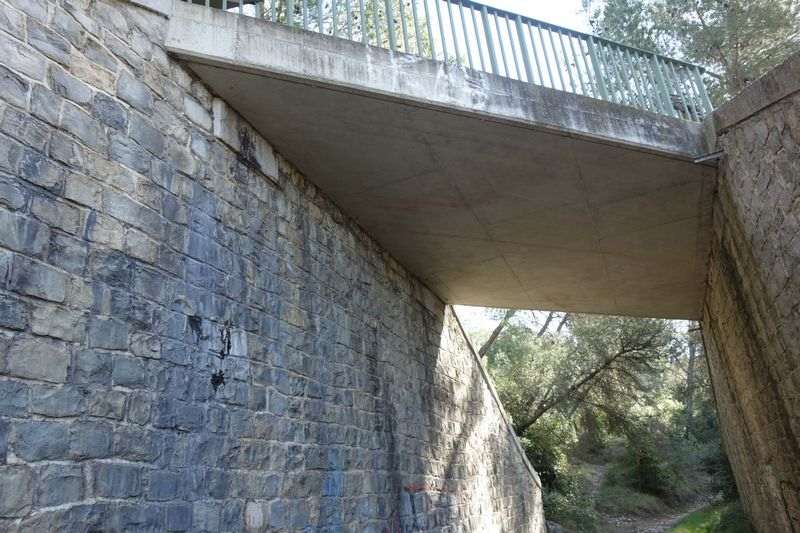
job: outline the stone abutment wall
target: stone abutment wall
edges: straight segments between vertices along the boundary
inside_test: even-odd
[[[162,50],[167,19],[133,4],[111,0],[0,0],[0,530],[5,531],[431,531],[542,532],[541,490],[452,311],[403,270],[240,119]]]
[[[722,427],[724,443],[732,464],[742,499],[760,533],[800,532],[800,55],[795,56],[717,111],[714,117],[719,149],[724,150],[714,217],[715,236],[710,261],[709,285],[705,303],[703,329]]]

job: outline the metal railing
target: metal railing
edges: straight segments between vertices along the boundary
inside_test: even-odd
[[[547,87],[625,105],[691,121],[699,121],[713,109],[703,79],[706,73],[702,67],[631,47],[606,39],[571,30],[467,0],[262,0],[188,0],[194,3],[236,12],[270,21],[461,66]]]

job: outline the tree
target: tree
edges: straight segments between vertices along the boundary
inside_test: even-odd
[[[594,31],[601,36],[634,46],[703,65],[719,76],[711,84],[711,95],[716,103],[739,92],[743,87],[800,48],[800,0],[583,0],[584,7],[589,14]]]
[[[511,415],[517,435],[522,435],[545,414],[554,409],[568,407],[577,403],[586,403],[610,410],[612,404],[618,406],[627,401],[634,401],[651,386],[648,377],[657,373],[672,347],[673,331],[670,323],[662,320],[580,315],[572,317],[569,336],[553,339],[538,337],[527,328],[516,325],[507,326],[505,335],[499,337],[488,351],[489,366],[496,381],[502,402]]]

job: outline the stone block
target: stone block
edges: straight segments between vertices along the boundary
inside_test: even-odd
[[[32,508],[34,491],[35,479],[29,467],[25,466],[0,466],[0,517],[19,517],[26,516]]]
[[[169,531],[186,531],[190,529],[192,525],[192,508],[190,504],[186,503],[179,503],[168,506],[166,510],[166,524]]]
[[[50,84],[54,93],[83,107],[88,106],[92,100],[93,91],[90,86],[66,72],[65,70],[54,65],[50,69]]]
[[[125,107],[121,105],[118,101],[102,93],[96,93],[93,98],[92,103],[92,110],[97,119],[102,123],[117,130],[124,131],[128,124],[128,113]]]
[[[120,64],[113,54],[106,49],[98,40],[90,37],[87,41],[83,51],[84,55],[92,62],[99,65],[110,72],[118,72]]]
[[[191,97],[185,95],[184,100],[184,110],[186,117],[196,124],[208,131],[211,131],[213,126],[212,120],[212,116],[206,108],[201,105],[198,101]]]
[[[47,125],[33,117],[27,113],[21,112],[9,107],[5,111],[2,116],[2,122],[0,122],[0,130],[10,136],[16,139],[40,152],[44,151],[50,136],[51,130]]]
[[[85,331],[86,317],[81,312],[63,308],[48,304],[34,305],[31,323],[31,331],[36,334],[74,342],[79,341],[83,338]]]
[[[122,420],[124,416],[126,394],[120,391],[112,390],[100,395],[93,395],[89,398],[88,413],[92,416],[117,420]]]
[[[13,447],[15,455],[29,462],[47,460],[62,460],[67,458],[69,447],[69,424],[60,422],[31,420],[27,421],[15,422],[13,426]]]
[[[64,193],[65,198],[69,199],[75,202],[95,209],[99,208],[101,204],[102,186],[94,180],[84,175],[72,172],[66,175]]]
[[[12,9],[3,9],[0,13],[0,29],[1,29],[12,35],[22,35],[24,31],[24,24],[25,18],[22,12]]]
[[[143,147],[157,157],[161,157],[165,149],[165,143],[163,135],[146,119],[136,113],[132,113],[130,120],[129,136]]]
[[[55,302],[63,303],[66,297],[67,275],[43,263],[37,262],[19,255],[14,255],[9,282],[9,288],[20,293]],[[25,239],[34,250],[42,248],[38,243],[38,230],[33,234],[29,231],[23,234]]]
[[[0,382],[0,415],[11,417],[23,417],[28,412],[30,389],[26,383],[14,380],[4,380]]]
[[[33,20],[29,20],[27,29],[28,31],[28,42],[37,50],[49,58],[63,65],[69,65],[70,59],[70,52],[71,46],[69,42],[51,29]]]
[[[52,228],[60,230],[73,235],[78,235],[82,234],[82,227],[83,223],[81,210],[67,203],[42,196],[35,196],[31,204],[31,213],[40,220]]]
[[[77,78],[83,81],[95,89],[111,94],[114,94],[115,80],[116,78],[114,73],[107,70],[96,63],[88,59],[73,49],[70,61],[70,72]]]
[[[79,351],[76,356],[76,362],[74,372],[74,378],[76,383],[99,384],[109,384],[111,380],[112,366],[112,353],[89,349]]]
[[[36,21],[43,23],[47,21],[49,13],[49,3],[45,0],[33,0],[29,1],[25,0],[9,0],[9,4],[25,13],[30,17]]]
[[[27,103],[27,97],[30,89],[30,85],[25,79],[14,72],[0,65],[0,94],[5,101],[14,105],[21,107],[25,107]],[[0,12],[0,21],[4,14]]]
[[[121,74],[117,83],[117,96],[122,100],[129,104],[136,109],[146,114],[151,114],[153,109],[153,96],[152,92],[145,83],[137,79],[129,72],[126,70]]]
[[[139,173],[145,174],[149,171],[151,164],[151,156],[146,150],[131,140],[129,137],[117,134],[112,134],[111,137],[110,151],[111,159],[118,162]]]
[[[62,464],[53,464],[43,467],[39,473],[39,481],[37,491],[37,505],[41,507],[55,506],[82,500],[84,493],[83,471],[80,465]]]
[[[89,148],[98,152],[104,153],[108,147],[108,141],[105,135],[102,125],[90,115],[78,107],[65,101],[62,111],[60,126],[65,130],[75,136]]]
[[[7,358],[7,373],[14,376],[58,383],[62,383],[66,381],[69,362],[69,351],[66,343],[45,338],[37,338],[25,336],[18,336],[12,342]]]
[[[44,385],[34,385],[31,390],[31,395],[30,412],[39,415],[51,418],[56,418],[73,417],[81,415],[85,409],[87,391],[78,387],[71,385],[56,386]]]
[[[169,501],[177,498],[179,493],[179,488],[181,485],[181,478],[177,473],[166,471],[152,471],[149,477],[146,497],[150,500],[161,501]]]
[[[101,245],[105,245],[114,250],[120,250],[123,248],[124,232],[124,226],[116,220],[110,217],[91,211],[87,217],[85,234],[89,240]],[[106,263],[97,266],[105,273],[105,267],[110,266]],[[98,259],[95,254],[94,259]],[[90,261],[93,256],[90,255]]]
[[[94,495],[102,497],[119,498],[130,498],[139,496],[141,493],[141,467],[127,464],[113,463],[99,463],[92,465],[93,483],[93,491]]]
[[[52,28],[56,33],[65,38],[77,49],[83,49],[86,42],[86,31],[80,23],[63,8],[56,6],[54,10],[52,21]]]
[[[28,306],[24,301],[7,294],[0,293],[0,327],[18,330],[23,330],[27,328],[29,317]]]
[[[31,94],[31,112],[34,116],[51,125],[57,126],[59,122],[61,108],[63,99],[44,86],[39,84],[34,84]]]
[[[129,255],[149,264],[154,264],[158,258],[158,243],[143,233],[132,228],[127,230],[125,237],[125,250]]]
[[[112,451],[112,443],[113,431],[110,424],[99,422],[93,422],[79,421],[70,426],[69,443],[69,457],[74,460],[99,459],[105,458],[110,456]]]
[[[88,345],[93,348],[101,348],[115,350],[126,350],[128,346],[129,327],[125,322],[110,318],[92,317],[89,328]]]
[[[21,210],[26,204],[28,196],[27,192],[15,178],[4,179],[0,173],[0,204],[12,210]]]
[[[57,264],[66,271],[76,275],[82,275],[84,272],[88,255],[88,247],[85,241],[54,232],[51,236],[49,258],[53,263]]]
[[[3,59],[4,65],[12,70],[22,74],[36,81],[42,81],[45,75],[46,63],[45,58],[40,54],[27,45],[17,42],[8,35],[4,33],[0,32],[0,55]]]
[[[213,129],[214,135],[236,152],[240,154],[241,158],[244,162],[276,183],[279,177],[277,160],[273,148],[245,121],[221,99],[215,98],[213,102],[213,114],[214,118]]]
[[[63,188],[64,172],[62,168],[54,163],[39,152],[29,149],[25,149],[20,160],[19,171],[20,176],[32,183],[55,192],[59,191]]]
[[[147,383],[147,372],[144,363],[138,359],[125,356],[118,356],[113,359],[112,374],[113,384],[119,386],[130,388],[144,388]]]

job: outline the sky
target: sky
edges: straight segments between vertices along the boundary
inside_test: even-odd
[[[482,3],[502,9],[571,29],[584,32],[590,32],[590,27],[587,18],[581,7],[581,0],[482,0]]]

